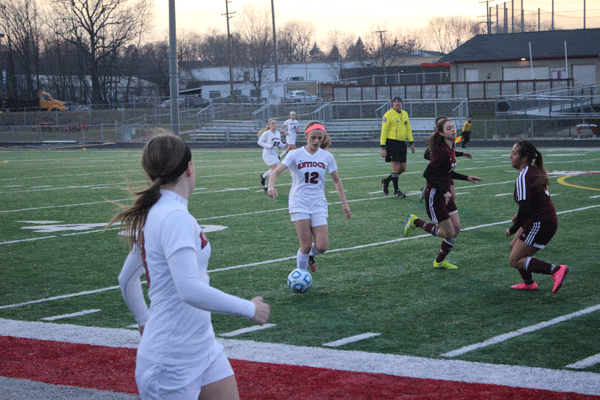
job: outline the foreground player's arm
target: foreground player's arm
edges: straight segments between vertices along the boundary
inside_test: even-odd
[[[167,260],[177,291],[182,301],[191,306],[211,312],[237,315],[247,317],[255,323],[261,325],[267,322],[269,311],[269,306],[262,302],[262,298],[255,298],[251,301],[242,299],[228,294],[210,286],[202,281],[199,271],[195,248],[185,247],[174,252]]]
[[[267,149],[271,149],[273,147],[271,144],[267,143],[268,137],[268,131],[265,131],[258,140],[257,143],[260,146]]]
[[[277,178],[287,167],[284,163],[280,164],[273,170],[269,176],[268,185],[268,192],[267,190],[268,195],[272,198],[274,198],[278,197],[278,194],[275,188],[274,188]]]
[[[337,191],[340,197],[342,204],[343,212],[349,220],[351,216],[351,212],[346,198],[345,193],[342,182],[337,171],[337,170],[331,173],[332,180]]]
[[[528,199],[524,200],[521,200],[518,202],[519,208],[516,218],[514,218],[514,222],[512,226],[506,231],[508,237],[518,231],[518,229],[522,227],[525,221],[530,217],[531,213],[531,201]]]
[[[140,253],[136,245],[134,246],[127,257],[118,278],[119,283],[123,297],[127,306],[140,328],[140,333],[145,325],[149,318],[149,311],[143,293],[141,286],[140,277],[144,274],[144,270]]]

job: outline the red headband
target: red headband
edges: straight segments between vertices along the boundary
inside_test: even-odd
[[[305,129],[305,134],[307,134],[311,131],[317,129],[319,129],[325,131],[325,127],[321,124],[314,124],[309,127]]]

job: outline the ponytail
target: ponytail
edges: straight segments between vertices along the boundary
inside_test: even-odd
[[[142,157],[142,165],[149,178],[149,185],[146,189],[138,191],[130,190],[134,195],[138,196],[133,205],[127,207],[122,211],[118,213],[110,220],[105,229],[121,219],[120,231],[130,238],[130,245],[140,244],[143,239],[143,229],[150,209],[161,197],[160,189],[162,185],[174,182],[184,173],[191,159],[191,151],[185,142],[178,137],[170,135],[160,135],[153,138],[144,146]]]
[[[446,116],[438,116],[435,121],[435,125],[434,130],[427,140],[427,149],[432,156],[444,141],[444,137],[438,133],[443,132],[443,125],[450,119]]]
[[[549,179],[546,172],[543,162],[543,156],[537,149],[533,143],[529,141],[524,139],[519,139],[516,144],[519,146],[519,154],[527,159],[527,165],[534,165],[539,173],[538,179],[535,181],[533,186],[540,186],[547,187],[549,184]]]

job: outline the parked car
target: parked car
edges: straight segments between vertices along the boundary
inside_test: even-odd
[[[211,103],[210,101],[202,97],[198,96],[192,96],[192,97],[187,98],[189,107],[194,108],[201,108],[208,107]]]
[[[249,96],[245,95],[237,95],[231,96],[232,95],[225,97],[218,97],[213,99],[213,103],[252,103],[256,102],[256,98],[250,98]]]
[[[169,98],[158,105],[157,108],[162,109],[169,109],[171,105],[171,101]],[[179,103],[179,107],[182,107],[183,105],[183,98],[179,98],[178,103]]]
[[[308,102],[314,102],[323,101],[319,97],[308,92],[304,90],[294,90],[287,93],[284,98],[285,102],[295,103]]]
[[[91,108],[89,106],[78,104],[80,103],[72,102],[64,102],[65,106],[65,110],[76,111],[83,111],[88,110]]]

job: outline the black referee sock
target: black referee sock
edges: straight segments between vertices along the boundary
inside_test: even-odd
[[[390,176],[391,179],[394,187],[395,191],[398,191],[399,189],[398,184],[398,180],[399,174],[395,174],[393,172]]]

